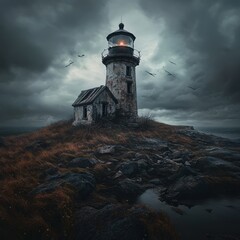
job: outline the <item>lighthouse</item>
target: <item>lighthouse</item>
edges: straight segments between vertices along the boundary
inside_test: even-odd
[[[72,105],[74,108],[74,120],[73,125],[76,126],[80,124],[90,124],[98,121],[98,120],[107,118],[112,119],[118,118],[120,121],[124,121],[128,123],[132,123],[136,122],[138,116],[137,107],[136,75],[136,66],[138,66],[140,61],[140,53],[134,49],[134,42],[136,38],[133,34],[124,29],[124,23],[119,23],[119,29],[111,33],[107,37],[108,45],[108,49],[105,49],[102,54],[102,61],[106,68],[106,84],[101,86],[81,91],[79,95]]]
[[[134,49],[134,42],[136,38],[132,33],[124,29],[124,23],[119,23],[119,29],[111,33],[107,37],[108,45],[108,49],[105,50],[102,55],[102,61],[106,68],[106,85],[116,98],[118,102],[116,108],[116,115],[130,121],[135,121],[138,115],[137,106],[136,74],[136,66],[138,66],[140,61],[140,53]]]

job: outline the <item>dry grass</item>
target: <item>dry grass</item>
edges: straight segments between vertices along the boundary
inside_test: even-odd
[[[114,124],[96,125],[75,128],[71,126],[71,122],[60,122],[39,130],[33,133],[14,137],[5,138],[6,147],[0,148],[0,238],[5,239],[7,235],[9,239],[32,239],[31,236],[39,236],[33,239],[60,239],[60,236],[67,236],[72,226],[72,214],[74,206],[74,192],[67,187],[58,189],[52,193],[32,196],[29,193],[43,181],[40,177],[43,171],[52,167],[59,168],[58,165],[72,159],[77,156],[85,156],[88,151],[95,151],[98,146],[106,144],[126,144],[130,143],[132,138],[141,138],[145,137],[158,138],[176,141],[176,135],[173,127],[151,121],[146,123],[142,123],[146,126],[136,129]],[[106,166],[98,165],[95,170],[100,176]],[[60,169],[60,171],[72,171],[68,169]],[[182,139],[187,142],[190,139]]]

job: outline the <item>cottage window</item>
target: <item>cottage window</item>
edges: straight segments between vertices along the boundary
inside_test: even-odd
[[[131,77],[131,67],[130,66],[126,66],[126,76]]]
[[[132,82],[129,82],[128,80],[127,85],[127,93],[131,94],[132,92]]]
[[[105,116],[107,116],[107,103],[102,103],[102,114],[103,118]]]
[[[83,119],[87,119],[87,106],[83,106]]]

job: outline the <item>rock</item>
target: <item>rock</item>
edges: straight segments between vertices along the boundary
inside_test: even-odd
[[[148,182],[151,184],[157,185],[161,184],[161,180],[159,178],[156,178],[152,179]]]
[[[48,169],[43,172],[39,177],[41,178],[45,178],[53,175],[58,173],[58,168],[54,167],[52,167]]]
[[[171,207],[171,209],[175,212],[180,215],[184,215],[185,213],[183,210],[177,207]]]
[[[89,173],[66,173],[62,174],[60,173],[49,177],[46,182],[40,185],[31,192],[33,195],[52,192],[53,191],[57,189],[57,188],[65,185],[69,185],[75,189],[79,198],[86,198],[95,188],[95,179],[93,175]]]
[[[193,175],[191,176],[196,176],[197,174],[197,172],[189,166],[184,166],[180,168],[179,171],[178,171],[174,174],[168,177],[168,180],[172,182],[181,178],[181,177],[188,176]]]
[[[139,195],[144,192],[145,189],[141,185],[136,183],[133,181],[129,179],[125,179],[125,180],[120,181],[115,188],[115,192],[118,197],[123,198],[135,198]]]
[[[136,175],[138,172],[138,163],[134,162],[127,162],[122,164],[121,163],[120,169],[124,175],[129,176],[127,177],[132,177]]]
[[[98,164],[98,161],[94,159],[90,159],[79,157],[77,158],[75,158],[68,163],[67,166],[70,167],[77,167],[82,168],[91,167],[95,165],[97,162]]]
[[[180,151],[174,151],[172,154],[172,158],[175,159],[182,159],[182,163],[183,162],[190,160],[192,154],[191,153],[187,151],[182,151],[184,152]]]
[[[144,170],[146,170],[149,166],[148,162],[146,161],[147,160],[141,159],[137,161],[138,169],[139,171]]]
[[[183,164],[185,164],[185,166],[191,166],[190,162],[187,161]]]
[[[219,158],[209,156],[205,156],[205,157],[198,158],[195,163],[194,166],[200,170],[202,172],[216,172],[216,170],[220,170],[234,172],[240,172],[240,167],[238,167],[232,164],[232,163]]]
[[[106,146],[99,147],[97,151],[98,153],[103,154],[110,154],[115,152],[115,147],[117,146],[113,145],[104,145]]]
[[[136,159],[143,159],[145,155],[140,153],[136,153],[135,156]]]
[[[175,199],[179,200],[186,199],[200,199],[204,197],[209,195],[211,189],[207,182],[205,181],[203,177],[199,176],[195,176],[189,175],[191,176],[186,176],[182,177],[169,187],[166,196],[167,199],[171,201],[171,199]]]
[[[96,209],[92,207],[87,206],[80,209],[76,214],[75,223],[73,229],[73,234],[69,239],[78,240],[86,239],[89,240],[132,240],[155,239],[160,239],[163,235],[165,239],[171,240],[175,239],[176,234],[174,230],[170,224],[169,226],[169,220],[164,216],[147,209],[141,206],[136,206],[132,207],[128,205],[113,204],[109,204],[100,209]],[[151,222],[151,226],[148,226],[148,223]],[[147,237],[151,235],[151,238]]]
[[[122,171],[119,170],[114,176],[113,178],[115,179],[118,178],[123,175]]]
[[[239,161],[240,159],[240,154],[230,150],[222,148],[216,147],[210,147],[206,149],[208,153],[208,155],[212,156],[213,157],[217,157],[225,159],[231,161]]]
[[[175,158],[171,160],[175,162],[178,163],[183,163],[185,161],[181,158]]]

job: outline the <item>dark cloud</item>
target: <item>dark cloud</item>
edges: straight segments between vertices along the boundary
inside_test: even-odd
[[[182,121],[190,113],[194,114],[200,112],[202,114],[201,119],[209,119],[209,111],[218,111],[217,117],[220,121],[228,117],[232,118],[236,120],[236,113],[239,122],[240,114],[239,110],[240,104],[240,96],[239,92],[240,84],[239,78],[240,74],[240,1],[197,1],[187,0],[183,1],[171,0],[172,1],[154,0],[146,1],[140,0],[141,6],[146,15],[155,22],[163,22],[165,26],[163,31],[158,36],[163,39],[158,45],[152,60],[162,62],[171,57],[175,58],[182,63],[179,69],[177,65],[173,67],[168,63],[166,67],[171,67],[172,71],[176,72],[177,77],[174,81],[175,84],[170,84],[163,80],[154,93],[150,94],[148,101],[142,101],[142,108],[153,108],[180,111],[185,110],[185,114],[182,114]],[[188,86],[197,87],[196,91],[190,89]],[[167,85],[171,85],[171,89],[166,91]],[[182,75],[178,75],[178,71],[184,71]],[[165,79],[170,76],[162,76]],[[200,113],[195,115],[199,118]],[[214,121],[217,119],[212,117]]]
[[[124,4],[115,0],[100,1],[92,0],[61,0],[57,1],[49,0],[27,0],[23,1],[15,0],[0,0],[0,97],[1,125],[40,125],[53,120],[68,118],[72,115],[71,104],[82,89],[105,84],[105,68],[101,63],[100,52],[107,46],[106,35],[116,29],[122,14],[126,29],[132,31],[137,37],[135,46],[142,51],[142,59],[137,70],[138,104],[140,111],[144,113],[151,112],[157,119],[169,122],[186,124],[190,123],[203,124],[215,123],[219,125],[233,124],[238,126],[240,117],[240,80],[240,2],[236,0],[227,1],[223,0],[204,1],[196,0],[147,0],[134,0]],[[70,59],[74,59],[74,64],[69,68],[64,68]],[[151,77],[144,70],[156,73],[156,77]],[[82,53],[86,56],[81,59],[76,58],[78,53]],[[169,76],[166,71],[173,73],[176,77]]]
[[[66,107],[67,103],[63,104],[62,111],[56,110],[57,107],[49,106],[51,103],[41,103],[43,96],[40,94],[50,89],[55,89],[55,95],[65,76],[67,70],[63,73],[62,69],[69,59],[81,52],[88,51],[88,54],[95,51],[94,41],[99,37],[99,33],[102,32],[107,21],[105,5],[107,1],[102,2],[93,0],[84,1],[72,0],[68,1],[62,0],[57,1],[49,0],[10,1],[2,0],[0,4],[0,41],[1,45],[0,52],[0,82],[1,120],[6,122],[13,119],[23,119],[29,115],[35,115],[40,116],[48,114],[58,117],[64,117],[64,109],[68,116],[71,110],[71,106]]]

